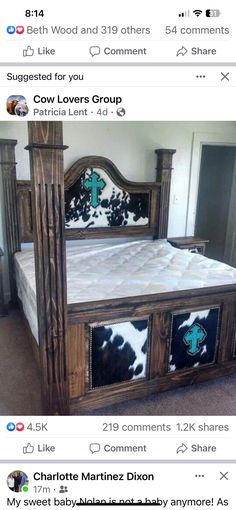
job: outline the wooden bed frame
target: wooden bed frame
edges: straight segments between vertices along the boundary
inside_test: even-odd
[[[21,242],[34,242],[36,270],[36,282],[43,409],[45,414],[75,414],[126,400],[140,397],[179,386],[195,383],[236,372],[236,351],[235,342],[236,320],[236,284],[174,292],[67,305],[66,286],[66,239],[97,239],[107,237],[151,236],[155,238],[167,238],[168,216],[173,150],[157,149],[157,183],[135,183],[126,180],[110,160],[95,156],[79,160],[64,175],[63,152],[67,147],[63,145],[62,122],[28,122],[29,134],[29,143],[27,147],[30,157],[31,181],[16,181],[15,140],[0,139],[1,172],[5,203],[5,212],[11,292],[11,299],[16,302],[17,294],[14,272],[14,253],[21,250]],[[94,228],[65,228],[65,193],[72,187],[86,166],[103,169],[114,183],[128,194],[143,193],[147,195],[149,203],[147,225]],[[143,379],[129,380],[105,386],[92,388],[90,383],[91,359],[91,329],[93,325],[115,324],[127,321],[144,320],[148,320],[149,334],[146,375]],[[215,326],[214,352],[210,361],[204,364],[199,363],[170,371],[169,359],[178,317],[208,309],[212,315]]]

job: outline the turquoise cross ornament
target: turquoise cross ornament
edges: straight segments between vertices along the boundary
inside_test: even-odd
[[[91,205],[94,209],[95,208],[99,205],[100,202],[99,197],[99,191],[103,189],[106,185],[105,181],[101,178],[100,178],[99,174],[93,171],[89,178],[84,181],[83,185],[86,190],[91,191]]]
[[[205,330],[200,324],[196,323],[190,327],[186,333],[183,338],[184,342],[189,348],[187,351],[187,353],[193,356],[199,353],[201,349],[201,345],[205,338],[206,338],[207,334]]]

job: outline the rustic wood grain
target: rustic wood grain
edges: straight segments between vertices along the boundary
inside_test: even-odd
[[[87,354],[88,342],[85,341],[86,337],[86,332],[84,324],[79,324],[68,327],[67,332],[67,342],[68,364],[69,393],[71,399],[72,398],[78,397],[84,395],[86,391],[86,380],[88,380],[88,358]]]
[[[58,122],[29,122],[29,143],[32,183],[25,181],[18,184],[18,204],[20,212],[21,237],[28,242],[32,237],[32,221],[34,231],[37,295],[44,414],[66,414],[89,410],[187,384],[192,384],[224,375],[236,372],[236,360],[233,349],[235,338],[236,312],[236,285],[227,285],[202,289],[196,289],[158,294],[67,305],[66,294],[65,237],[72,239],[111,237],[117,236],[150,234],[154,237],[167,237],[168,216],[173,150],[157,150],[157,183],[136,183],[125,180],[113,163],[105,158],[94,156],[83,158],[74,164],[65,175],[66,190],[75,183],[85,166],[105,168],[113,182],[128,192],[147,192],[150,198],[149,227],[135,227],[96,229],[68,229],[65,234],[63,157],[62,123]],[[150,317],[151,330],[151,340],[149,348],[150,368],[147,380],[125,382],[91,390],[89,386],[89,323],[122,320],[128,317],[132,319],[146,317]],[[168,353],[171,325],[171,314],[181,311],[188,311],[213,307],[218,305],[223,313],[220,324],[218,352],[215,364],[168,373]],[[8,172],[12,177],[8,191],[16,198],[15,165],[11,163],[13,142],[7,151],[12,170]],[[19,242],[19,227],[17,219],[17,227],[18,237],[14,232],[13,238]],[[14,215],[9,210],[9,221],[14,224]]]
[[[90,308],[87,312],[83,309],[81,320],[88,322],[94,320],[96,315],[98,321],[115,319],[129,316],[131,320],[148,314],[153,315],[151,323],[152,335],[150,349],[150,369],[149,380],[141,381],[132,381],[113,385],[109,387],[92,390],[81,398],[71,401],[71,408],[73,412],[78,412],[97,408],[135,398],[143,397],[157,391],[164,391],[176,387],[188,384],[193,384],[236,372],[236,358],[233,362],[233,348],[235,337],[235,326],[236,292],[231,292],[233,286],[228,286],[228,292],[214,294],[214,289],[207,288],[208,295],[200,296],[192,296],[190,291],[185,291],[185,297],[174,299],[175,292],[168,300],[158,294],[158,300],[154,300],[157,296],[153,296],[153,301],[145,302],[145,304],[135,303],[135,307],[131,307],[128,298],[125,303],[114,303],[120,300],[110,300],[110,305],[103,305],[103,309],[93,310],[94,304],[89,304]],[[180,370],[173,373],[168,373],[168,355],[171,330],[171,315],[179,311],[189,312],[205,308],[218,307],[222,309],[222,319],[219,325],[219,347],[215,364],[204,366],[204,365],[194,368]],[[113,301],[114,309],[110,311],[111,301]],[[135,302],[139,298],[132,298]],[[71,314],[69,314],[69,322],[71,319]],[[77,315],[76,320],[80,320]]]
[[[236,316],[236,297],[222,304],[222,318],[220,328],[220,336],[218,352],[218,362],[225,362],[231,360],[233,357],[232,351],[233,351],[234,340],[235,336]]]
[[[28,342],[33,354],[33,356],[39,368],[41,368],[40,361],[40,353],[39,344],[38,344],[36,339],[32,333],[28,320],[25,315],[24,312],[23,305],[20,298],[18,296],[17,304],[21,313],[25,328],[27,333],[26,336],[28,340]]]
[[[33,241],[33,228],[32,205],[32,196],[31,181],[21,180],[17,180],[17,202],[18,206],[19,222],[20,238],[22,243],[27,243]]]
[[[150,378],[154,378],[158,375],[161,376],[167,373],[168,369],[168,349],[170,336],[171,322],[170,317],[171,319],[170,313],[165,313],[156,313],[153,315],[152,326],[152,339],[151,343],[150,366]]]
[[[3,268],[2,261],[4,254],[1,248],[0,249],[0,317],[3,317],[7,315],[7,309],[4,302],[4,296],[3,279]]]
[[[98,156],[90,156],[82,158],[75,162],[65,173],[65,191],[70,189],[80,177],[85,168],[99,168],[105,170],[114,184],[126,192],[131,193],[146,193],[149,201],[149,220],[147,225],[143,226],[129,226],[117,227],[95,228],[66,228],[65,235],[67,240],[109,238],[137,236],[148,236],[160,238],[167,236],[167,229],[171,172],[172,168],[163,166],[164,165],[171,165],[170,157],[176,150],[168,150],[162,149],[157,151],[159,156],[158,163],[158,182],[136,182],[127,180],[121,173],[112,161],[104,157]],[[24,238],[26,243],[32,240],[31,222],[32,223],[30,208],[30,181],[20,181],[18,188],[18,199],[20,210],[20,218],[22,241]],[[34,132],[34,128],[31,128],[31,137],[35,137]],[[38,146],[35,142],[35,138],[33,138],[35,147]]]
[[[157,377],[146,381],[135,381],[132,383],[127,383],[125,390],[123,384],[116,385],[112,388],[103,388],[100,390],[95,390],[80,398],[71,400],[71,410],[72,414],[78,414],[82,411],[84,412],[103,407],[126,401],[145,397],[154,393],[161,392],[182,386],[195,384],[227,375],[236,373],[236,365],[235,361],[231,361],[222,364],[218,364],[205,367],[191,369],[168,374],[161,377]]]
[[[198,237],[192,236],[187,236],[185,237],[168,238],[168,240],[173,246],[181,249],[196,250],[203,255],[205,254],[206,246],[206,244],[210,241]]]
[[[159,183],[161,187],[161,191],[159,207],[159,217],[157,231],[155,237],[160,239],[167,238],[168,226],[169,210],[170,188],[171,183],[172,165],[172,160],[176,150],[168,149],[156,149],[157,159],[157,183]]]
[[[66,326],[67,320],[66,305],[67,301],[66,294],[66,264],[64,222],[64,180],[63,161],[62,124],[57,122],[29,122],[29,144],[27,148],[30,154],[30,164],[32,184],[32,203],[34,234],[37,300],[39,335],[39,340],[41,359],[43,405],[45,414],[69,414],[69,401],[68,378],[66,354]]]
[[[16,182],[16,171],[15,150],[16,140],[0,139],[0,158],[1,176],[3,196],[4,204],[3,217],[5,221],[7,244],[8,262],[9,268],[10,290],[12,303],[17,301],[17,291],[15,281],[14,258],[14,254],[21,249],[17,205]]]
[[[68,304],[68,320],[70,324],[87,321],[92,322],[98,320],[108,320],[120,317],[125,314],[133,316],[147,315],[152,313],[156,313],[177,310],[188,309],[192,307],[201,309],[206,306],[216,305],[235,298],[236,294],[236,284],[222,286],[194,289],[190,289],[179,291],[122,298],[112,299],[83,303]]]
[[[182,246],[186,245],[186,246],[195,244],[196,243],[209,243],[209,241],[208,239],[204,239],[196,236],[185,236],[181,237],[176,237],[168,238],[168,241],[177,246],[181,245]]]

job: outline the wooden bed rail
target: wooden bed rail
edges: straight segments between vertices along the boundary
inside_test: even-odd
[[[21,250],[20,240],[19,217],[17,208],[16,191],[16,172],[15,149],[18,140],[6,139],[0,139],[0,158],[1,178],[2,190],[4,201],[3,215],[6,228],[7,248],[9,271],[11,301],[16,303],[17,294],[14,273],[14,253]]]
[[[69,401],[66,344],[67,316],[66,267],[64,208],[64,177],[63,150],[67,148],[63,143],[62,122],[28,122],[29,134],[29,144],[26,148],[30,154],[30,164],[32,187],[32,202],[36,281],[37,307],[42,380],[43,410],[45,414],[69,414]]]

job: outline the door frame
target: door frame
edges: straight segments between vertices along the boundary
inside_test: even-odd
[[[187,206],[186,222],[185,233],[186,236],[194,236],[196,217],[197,207],[199,186],[200,172],[202,149],[204,145],[229,146],[234,146],[236,149],[236,139],[231,136],[233,135],[228,135],[211,132],[194,132],[192,140],[192,148],[191,152],[190,169]]]

